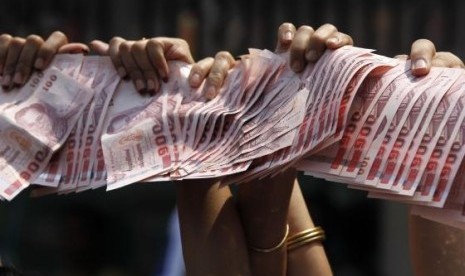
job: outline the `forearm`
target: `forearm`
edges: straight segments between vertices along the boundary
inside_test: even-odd
[[[238,201],[240,212],[246,235],[249,248],[249,253],[251,266],[251,270],[254,276],[259,275],[285,275],[286,271],[286,251],[285,244],[281,244],[286,235],[287,216],[293,180],[295,177],[295,171],[289,170],[272,178],[267,178],[248,183],[241,184],[238,193]],[[253,248],[266,249],[274,249],[267,252],[254,250]]]
[[[328,260],[321,242],[315,241],[288,251],[288,264],[287,275],[291,276],[322,275],[320,276],[332,275],[332,273]],[[298,182],[295,180],[289,210],[288,221],[290,228],[289,238],[307,229],[311,229],[315,227],[308,210]]]
[[[208,180],[198,180],[194,181],[184,181],[177,184],[177,200],[180,223],[182,243],[187,275],[201,276],[208,275],[250,275],[247,248],[242,227],[229,187],[220,187],[219,182]]]
[[[465,231],[460,229],[445,225],[413,215],[409,215],[409,227],[410,249],[414,275],[428,276],[429,275],[465,275]]]

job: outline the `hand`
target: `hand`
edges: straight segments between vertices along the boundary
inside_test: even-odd
[[[101,55],[109,55],[120,76],[124,78],[128,76],[132,79],[137,90],[141,93],[148,93],[153,94],[160,89],[160,79],[167,81],[169,74],[168,60],[178,60],[190,63],[194,63],[189,46],[186,41],[178,38],[173,38],[161,37],[131,41],[126,40],[120,37],[114,37],[108,44],[102,41],[94,40],[90,44],[92,50]]]
[[[424,39],[420,39],[412,43],[410,55],[399,55],[395,57],[402,59],[411,59],[411,67],[413,75],[418,76],[422,76],[428,74],[432,66],[433,67],[464,68],[464,64],[460,58],[453,54],[449,52],[437,52],[434,44],[430,40]]]
[[[292,69],[297,73],[302,71],[308,62],[316,62],[321,56],[326,49],[336,49],[346,45],[353,45],[353,39],[348,35],[338,31],[336,27],[330,24],[325,24],[315,30],[312,27],[304,25],[296,29],[294,25],[290,23],[283,23],[278,30],[278,38],[276,52],[280,53],[288,51],[290,52],[290,64]]]
[[[301,26],[297,31],[293,24],[289,23],[283,23],[278,30],[278,36],[276,52],[279,53],[290,51],[290,63],[295,72],[301,72],[304,68],[307,62],[316,62],[326,48],[331,49],[336,49],[343,46],[353,44],[352,38],[346,34],[340,32],[332,25],[326,24],[314,31],[312,27],[306,26]],[[212,99],[218,94],[219,90],[223,84],[229,69],[233,67],[236,63],[230,52],[221,51],[213,58],[206,58],[196,63],[193,67],[189,77],[189,81],[192,87],[198,87],[206,77],[206,82],[205,95],[207,99]]]
[[[37,35],[30,35],[26,38],[18,37],[13,37],[7,33],[0,36],[0,74],[3,78],[1,84],[6,90],[15,86],[22,86],[29,78],[33,69],[42,70],[47,68],[56,53],[65,53],[86,52],[90,51],[86,45],[78,43],[68,43],[68,38],[62,32],[56,31],[45,40],[41,37]]]
[[[201,60],[194,64],[192,68],[188,79],[191,86],[195,88],[199,87],[202,82],[206,77],[205,93],[205,97],[210,100],[215,98],[223,84],[226,77],[230,68],[234,67],[236,61],[230,53],[225,51],[220,51],[222,52],[217,53],[214,58],[209,57]]]

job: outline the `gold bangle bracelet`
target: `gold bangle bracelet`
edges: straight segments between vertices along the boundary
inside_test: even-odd
[[[287,239],[287,249],[290,250],[294,249],[309,243],[316,241],[320,241],[325,239],[325,234],[324,230],[320,227],[314,227],[316,228],[307,229],[296,234]]]
[[[300,247],[309,243],[319,241],[324,240],[324,235],[317,235],[298,242],[296,242],[292,244],[288,245],[287,250],[289,251]]]
[[[304,240],[317,236],[323,236],[325,235],[324,231],[320,231],[318,232],[313,232],[308,234],[304,236],[302,236],[296,239],[290,240],[288,238],[287,244],[290,245],[294,243],[297,243]]]
[[[282,247],[286,242],[289,232],[289,225],[286,225],[286,231],[284,237],[279,243],[279,244],[273,247],[269,248],[259,248],[251,246],[249,246],[250,249],[257,252],[262,253],[269,253],[274,251]]]
[[[324,230],[319,226],[316,227],[307,229],[306,229],[290,237],[289,237],[287,241],[290,242],[294,240],[298,239],[303,236],[305,236],[312,233],[316,233],[323,232],[324,234]]]

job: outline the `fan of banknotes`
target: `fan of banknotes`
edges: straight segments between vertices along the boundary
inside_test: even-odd
[[[377,55],[368,49],[347,46],[334,51],[327,50],[317,63],[308,65],[302,74],[294,74],[287,65],[288,57],[265,50],[252,49],[230,71],[222,89],[216,99],[208,100],[203,96],[203,85],[197,89],[190,88],[187,81],[191,66],[181,62],[170,62],[170,77],[155,96],[139,95],[131,81],[120,80],[108,56],[58,55],[50,68],[33,76],[24,87],[13,91],[0,91],[0,196],[9,201],[31,184],[43,187],[32,190],[35,195],[76,192],[106,186],[108,190],[143,181],[151,182],[220,177],[225,184],[240,183],[275,174],[290,167],[296,167],[308,174],[369,191],[369,196],[407,202],[415,205],[414,212],[440,221],[459,226],[465,225],[465,183],[458,174],[465,152],[465,73],[462,69],[434,68],[430,74],[419,78],[411,75],[409,63]]]

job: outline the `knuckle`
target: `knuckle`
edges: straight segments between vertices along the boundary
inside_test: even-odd
[[[321,28],[323,28],[327,30],[335,32],[337,31],[337,27],[332,24],[328,23],[326,23],[322,25]]]
[[[211,68],[214,62],[214,58],[210,57],[209,57],[202,59],[203,60],[196,62],[198,63],[193,64],[191,71],[196,72],[194,73],[199,73],[202,75],[206,75],[206,71],[207,73]]]
[[[59,31],[55,31],[52,33],[52,37],[53,36],[60,39],[67,40],[67,37],[63,32]]]
[[[347,40],[350,45],[353,45],[354,43],[353,39],[350,35],[344,34],[343,33],[344,36]]]
[[[125,41],[120,44],[119,49],[122,53],[123,52],[127,53],[131,51],[131,49],[132,45],[127,41]]]
[[[201,66],[201,65],[196,63],[196,64],[193,65],[191,69],[191,73],[189,74],[196,74],[194,73],[200,74],[202,73],[203,69]]]
[[[42,37],[41,37],[37,35],[33,34],[28,36],[27,35],[26,42],[26,43],[30,43],[30,44],[38,46],[42,44],[43,42],[43,41]]]
[[[298,28],[298,32],[314,32],[314,30],[311,26],[305,25],[303,25]]]
[[[283,23],[279,26],[278,30],[281,31],[285,31],[293,29],[295,29],[294,25],[292,23],[286,22],[284,23]]]
[[[418,39],[414,42],[416,43],[423,44],[433,44],[432,41],[429,40],[424,38],[420,38],[422,39]]]
[[[8,34],[3,34],[1,35],[0,36],[0,43],[10,41],[12,38],[12,36]]]
[[[189,47],[189,45],[186,40],[180,38],[176,38],[175,42],[181,47]]]
[[[134,51],[141,52],[145,51],[145,42],[140,40],[132,44],[131,49]]]
[[[420,52],[430,50],[435,51],[435,46],[433,42],[427,39],[422,38],[415,41],[412,45],[412,50],[415,51]]]
[[[222,86],[221,85],[223,78],[223,74],[221,72],[215,71],[210,73],[207,79],[208,83],[216,87]]]
[[[23,45],[25,41],[23,38],[19,37],[15,37],[11,39],[10,45],[14,47],[23,46]]]
[[[109,42],[110,48],[117,49],[118,49],[120,44],[125,41],[126,41],[126,40],[120,37],[116,36],[112,38],[111,38]]]
[[[48,45],[44,45],[40,48],[39,55],[43,57],[46,56],[50,56],[54,54],[55,53],[55,49]]]
[[[225,51],[221,51],[219,52],[215,55],[215,59],[226,60],[234,59],[232,57],[232,56],[229,52]]]
[[[157,48],[163,46],[161,45],[162,43],[159,39],[155,38],[152,38],[147,41],[147,46]]]
[[[111,38],[109,42],[111,44],[117,43],[117,42],[121,41],[121,37],[115,36]]]

